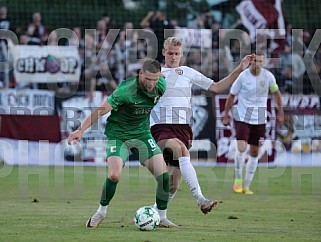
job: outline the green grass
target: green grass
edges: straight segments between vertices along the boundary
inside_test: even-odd
[[[109,207],[107,219],[96,229],[88,229],[84,226],[87,219],[97,209],[101,188],[108,168],[102,167],[69,167],[5,166],[0,168],[0,241],[134,241],[144,242],[199,241],[321,241],[321,168],[259,168],[252,187],[256,194],[252,196],[234,194],[231,189],[233,177],[233,167],[210,167],[196,168],[204,194],[219,201],[218,207],[206,216],[201,213],[184,182],[176,197],[169,207],[168,217],[176,223],[182,226],[177,229],[159,229],[149,232],[138,231],[131,222],[135,212],[141,205],[148,205],[154,203],[155,181],[144,167],[125,167],[116,194]]]

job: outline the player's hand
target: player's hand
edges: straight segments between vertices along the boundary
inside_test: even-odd
[[[224,115],[222,118],[222,122],[224,126],[226,126],[230,125],[230,119],[228,115]]]
[[[241,61],[238,67],[241,71],[245,70],[255,58],[255,54],[250,54],[252,55],[246,55]]]
[[[67,139],[67,142],[69,145],[78,143],[80,140],[82,136],[82,132],[83,133],[81,130],[77,130],[71,133],[70,134]]]

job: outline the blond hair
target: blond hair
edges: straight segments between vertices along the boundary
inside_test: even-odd
[[[176,37],[171,37],[167,38],[164,42],[164,46],[163,44],[164,49],[167,49],[170,45],[175,46],[177,46],[183,48],[183,45],[182,40]]]

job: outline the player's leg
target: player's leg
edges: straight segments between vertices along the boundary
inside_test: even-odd
[[[120,157],[116,156],[112,156],[108,158],[108,176],[106,179],[104,184],[100,202],[101,206],[108,206],[115,193],[116,189],[116,187],[120,179],[121,174],[123,166],[123,159]]]
[[[176,166],[171,165],[171,163],[168,163],[167,168],[168,174],[169,172],[170,182],[170,186],[168,203],[169,203],[173,200],[180,185],[182,176],[180,170],[178,166],[178,161]],[[156,210],[157,208],[157,206],[156,201],[153,206]]]
[[[235,154],[234,164],[235,174],[235,178],[233,188],[234,191],[238,193],[241,193],[243,189],[243,168],[245,161],[246,152],[247,142],[244,140],[237,140],[237,148]]]
[[[233,188],[234,192],[241,193],[243,190],[243,168],[245,161],[246,152],[247,146],[247,142],[249,135],[250,132],[248,124],[241,122],[235,121],[236,136],[237,142],[237,147],[236,149],[234,161],[235,177]]]
[[[259,146],[259,140],[264,138],[265,134],[265,125],[254,125],[252,126],[250,135],[249,140],[250,147],[249,154],[248,163],[247,161],[245,176],[243,193],[246,194],[251,195],[254,193],[250,190],[250,186],[254,177],[257,167],[258,162]]]
[[[167,168],[170,178],[170,188],[169,201],[167,202],[171,202],[175,196],[178,189],[180,185],[182,177],[180,169],[176,166],[171,166],[173,165],[168,164]]]
[[[156,154],[145,161],[144,164],[146,167],[152,174],[156,179],[157,183],[156,200],[158,209],[162,210],[167,209],[168,200],[169,194],[169,177],[168,173],[166,169],[166,165],[161,154]]]
[[[124,145],[122,141],[118,140],[109,139],[107,142],[108,171],[108,175],[103,185],[100,202],[100,204],[96,212],[86,223],[86,227],[93,228],[97,227],[104,219],[106,217],[108,206],[115,194],[117,185],[120,179],[121,174],[124,162],[123,161],[127,159],[128,153],[127,147]]]
[[[250,148],[248,160],[246,166],[245,173],[245,177],[243,185],[243,191],[241,191],[245,194],[250,195],[254,194],[253,191],[250,190],[250,186],[254,177],[258,162],[258,153],[259,147],[255,145],[250,145]]]
[[[199,185],[198,180],[195,169],[191,163],[190,158],[190,154],[183,142],[176,138],[171,138],[173,139],[168,139],[166,140],[164,145],[167,149],[171,149],[173,154],[173,161],[179,160],[178,161],[178,163],[179,169],[189,188],[193,195],[197,201],[201,200],[204,197],[202,193],[201,189]],[[173,182],[172,185],[178,185]],[[172,165],[175,166],[175,164]]]
[[[123,161],[120,157],[114,156],[108,158],[108,176],[105,181],[103,187],[100,202],[100,204],[95,214],[87,221],[86,226],[87,227],[97,227],[103,220],[106,217],[108,206],[111,200],[115,194],[116,188],[119,180],[123,165]]]
[[[167,208],[169,196],[169,175],[167,171],[166,165],[161,150],[154,139],[150,133],[148,135],[144,135],[141,140],[143,140],[143,144],[136,147],[139,151],[139,159],[147,168],[153,175],[157,181],[156,198],[157,209],[159,213],[160,217],[160,222],[159,227],[165,227],[167,228],[178,227],[168,219],[167,216]]]
[[[166,163],[168,167],[167,168],[168,171],[170,176],[170,187],[169,202],[172,201],[176,194],[176,193],[181,181],[181,173],[179,169],[179,164],[178,159],[174,160],[173,159],[173,152],[171,148],[166,148],[165,146],[167,139],[174,137],[175,137],[170,125],[160,124],[151,127],[151,133],[160,148],[163,152],[163,156]],[[157,207],[156,203],[152,206],[155,208]]]
[[[170,166],[179,168],[179,172],[176,168],[177,175],[175,179],[175,176],[171,176],[170,200],[171,198],[172,200],[175,195],[176,188],[178,188],[181,178],[178,176],[180,171],[197,202],[201,207],[202,212],[206,214],[216,205],[216,201],[212,201],[205,198],[202,193],[195,170],[190,160],[190,154],[188,150],[190,146],[190,141],[192,137],[192,131],[190,125],[156,125],[151,128],[151,131],[156,140],[163,151],[164,156],[166,163]],[[175,180],[172,180],[173,177]]]
[[[165,228],[177,227],[177,225],[168,220],[167,215],[167,208],[169,196],[169,175],[166,168],[166,165],[163,158],[162,154],[156,154],[151,157],[144,162],[144,164],[153,175],[155,178],[157,182],[156,199],[157,208],[160,216],[160,223],[159,227],[167,227]],[[160,152],[161,152],[159,148],[158,148]]]
[[[165,147],[165,145],[168,139],[164,139],[158,142],[159,147],[164,151],[163,152],[164,159],[167,165],[167,170],[170,176],[170,187],[169,202],[171,202],[175,196],[178,189],[179,188],[182,176],[181,172],[179,168],[179,162],[178,158],[175,158],[179,156],[174,157],[173,150],[169,147]]]
[[[169,139],[165,141],[165,148],[172,149],[173,153],[173,161],[178,159],[179,169],[181,173],[189,188],[201,209],[204,214],[206,214],[211,211],[213,207],[217,205],[217,201],[210,200],[205,198],[202,193],[201,187],[200,187],[197,175],[193,165],[192,164],[190,159],[190,155],[189,151],[186,146],[181,140],[177,138]],[[178,187],[177,181],[179,180],[170,181],[173,186],[171,189],[173,191],[175,191],[174,185]],[[174,193],[171,194],[175,195]]]

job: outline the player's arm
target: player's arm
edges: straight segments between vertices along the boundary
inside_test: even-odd
[[[232,107],[234,103],[234,97],[236,96],[230,93],[226,101],[225,106],[224,113],[222,119],[222,124],[226,126],[230,124],[229,114],[228,116],[228,114]]]
[[[230,87],[240,74],[240,73],[248,67],[250,63],[254,60],[255,54],[251,54],[253,55],[248,55],[243,58],[240,63],[238,67],[234,69],[235,70],[231,73],[229,75],[218,82],[213,82],[213,83],[208,90],[215,93],[219,93],[224,91],[225,90]]]
[[[79,142],[81,138],[83,133],[93,124],[101,117],[105,114],[109,112],[113,109],[112,107],[106,99],[102,104],[89,115],[87,116],[76,131],[72,132],[69,136],[67,140],[68,144],[72,144],[72,140],[74,144],[75,143]]]
[[[83,132],[86,130],[101,117],[112,110],[112,108],[108,101],[107,100],[103,100],[105,101],[96,109],[89,115],[88,115],[79,127],[78,130],[80,130]]]
[[[278,125],[282,125],[284,121],[284,112],[283,107],[281,94],[279,90],[278,90],[274,92],[273,91],[275,101],[277,106],[277,112],[278,110],[276,120]]]

